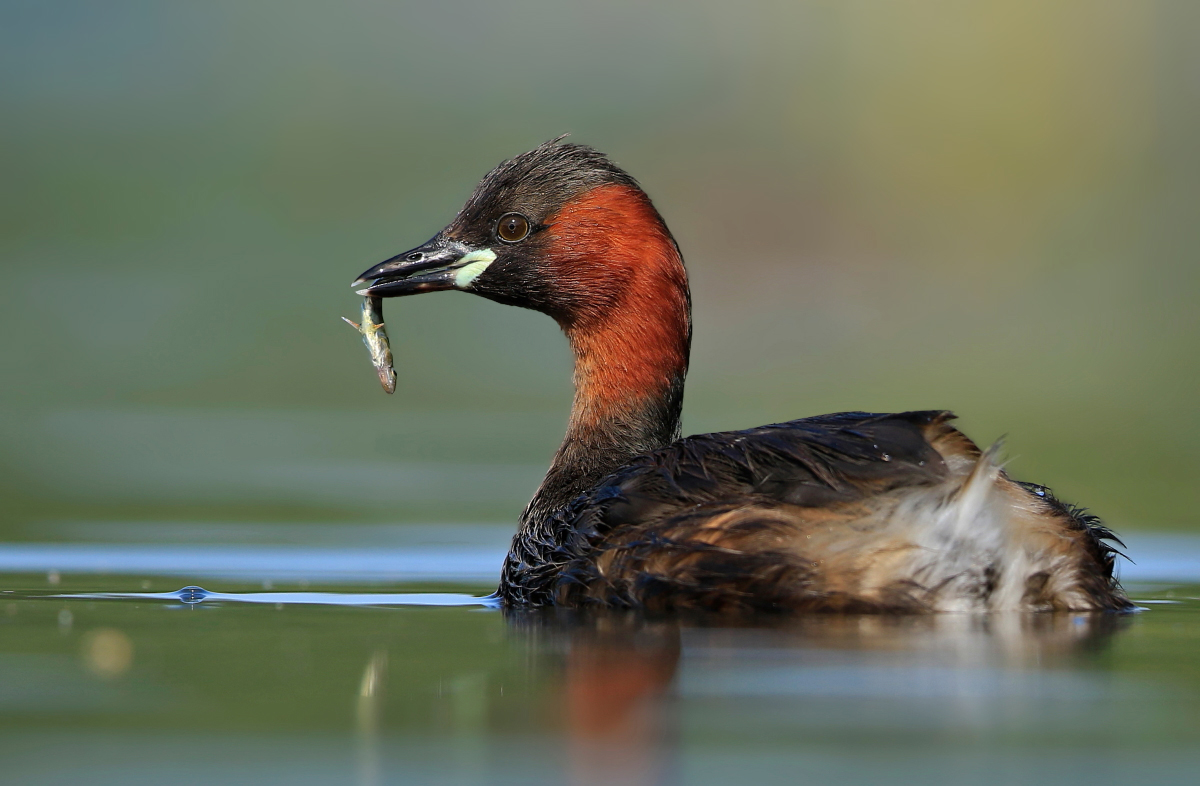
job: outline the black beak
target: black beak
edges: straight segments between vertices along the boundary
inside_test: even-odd
[[[354,288],[368,285],[358,293],[378,297],[394,297],[435,291],[464,288],[474,276],[468,279],[463,275],[464,269],[483,261],[483,267],[495,257],[489,249],[477,250],[459,241],[449,239],[439,234],[426,243],[389,259],[367,270],[353,284]]]

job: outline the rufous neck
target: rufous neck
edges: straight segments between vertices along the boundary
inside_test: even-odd
[[[634,224],[621,238],[638,238],[638,242],[579,243],[576,252],[590,252],[588,269],[606,272],[596,280],[597,301],[606,307],[580,312],[572,319],[559,319],[573,351],[575,394],[567,433],[542,484],[522,518],[526,523],[541,519],[597,484],[602,478],[641,455],[667,445],[679,437],[683,389],[690,353],[690,297],[684,265],[676,244],[652,206],[640,191],[603,194],[606,209],[619,200],[632,199],[632,204],[622,204],[626,226]],[[603,292],[602,282],[620,282],[619,290]],[[564,265],[576,265],[578,260],[566,259]]]

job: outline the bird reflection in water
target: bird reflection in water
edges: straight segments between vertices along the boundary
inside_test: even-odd
[[[869,662],[901,666],[917,663],[985,667],[1061,666],[1105,647],[1111,635],[1131,623],[1130,616],[1105,612],[1079,613],[1013,613],[983,614],[898,615],[806,615],[765,627],[761,618],[754,625],[710,627],[703,631],[703,650],[711,651],[714,646],[767,646],[791,651],[798,663],[819,653],[837,653],[853,663]],[[890,653],[883,662],[872,653]]]
[[[1078,664],[1105,652],[1113,634],[1131,623],[1129,616],[1112,614],[870,615],[810,615],[799,617],[649,619],[633,613],[563,611],[509,612],[511,626],[527,638],[531,650],[550,654],[549,666],[561,679],[559,714],[563,721],[572,783],[581,784],[656,784],[676,782],[679,707],[695,697],[759,697],[799,703],[832,696],[871,697],[883,687],[882,697],[940,700],[952,696],[961,710],[963,701],[985,704],[997,698],[989,693],[1029,679],[1032,688],[1046,671]],[[980,673],[1000,677],[980,683]],[[898,682],[904,696],[893,693]]]
[[[561,686],[556,693],[561,703],[555,709],[562,721],[567,741],[568,768],[573,784],[656,784],[671,780],[671,755],[675,748],[671,690],[680,661],[681,624],[673,620],[649,620],[633,612],[551,610],[512,610],[508,616],[513,628],[528,636],[531,649],[550,654],[549,668],[559,675]]]

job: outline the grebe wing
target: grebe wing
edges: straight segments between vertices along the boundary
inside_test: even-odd
[[[949,424],[951,412],[927,411],[892,414],[838,413],[740,431],[692,436],[635,460],[555,514],[550,526],[563,535],[557,561],[562,567],[555,598],[562,603],[664,608],[902,611],[1126,607],[1112,576],[1111,550],[1102,541],[1108,531],[1054,499],[1044,488],[1015,483],[1005,476],[995,460]]]

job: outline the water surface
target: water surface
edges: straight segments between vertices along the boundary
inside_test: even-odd
[[[503,527],[288,527],[287,543],[273,542],[269,526],[114,525],[88,528],[94,542],[8,544],[0,554],[0,762],[8,784],[636,783],[724,784],[751,777],[761,783],[1192,783],[1200,760],[1195,740],[1200,732],[1200,551],[1193,540],[1141,537],[1125,576],[1144,610],[1131,615],[945,615],[936,617],[822,616],[787,619],[649,619],[626,613],[504,612],[488,598],[509,531]]]

